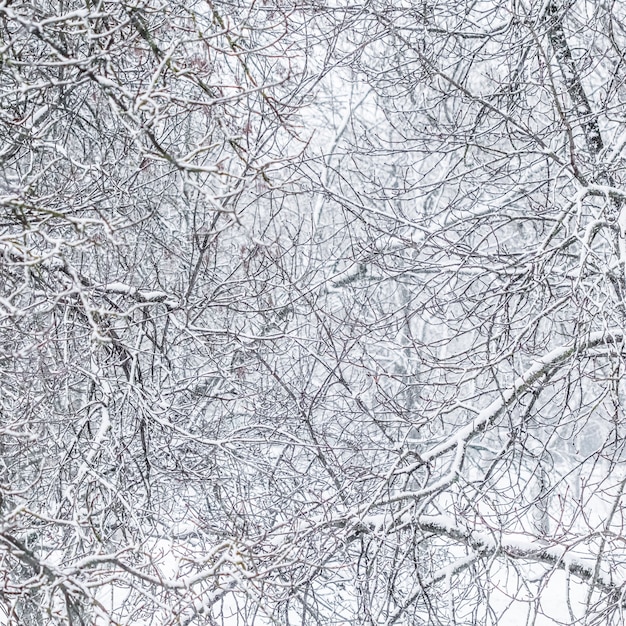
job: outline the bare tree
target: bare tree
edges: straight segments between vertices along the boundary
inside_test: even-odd
[[[625,214],[622,188],[625,13],[619,4],[588,2],[266,2],[73,2],[32,4],[16,1],[0,3],[1,269],[0,315],[1,605],[5,624],[371,624],[622,623],[624,598],[622,371],[624,367]]]
[[[326,192],[354,223],[363,275],[350,287],[367,312],[353,308],[345,315],[366,345],[360,389],[372,426],[380,425],[380,444],[359,484],[371,486],[345,518],[347,535],[362,543],[354,562],[354,595],[362,602],[358,619],[364,623],[498,623],[502,620],[621,623],[622,618],[622,471],[621,390],[624,273],[621,111],[622,17],[616,7],[584,3],[484,3],[470,4],[367,5],[351,71],[376,94],[358,111]]]

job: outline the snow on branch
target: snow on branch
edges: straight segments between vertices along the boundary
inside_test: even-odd
[[[461,543],[482,556],[499,556],[542,564],[567,571],[607,594],[619,594],[626,583],[626,579],[623,575],[617,578],[596,571],[597,557],[588,551],[584,552],[574,547],[582,542],[583,537],[562,545],[548,542],[528,533],[504,533],[498,530],[486,531],[477,531],[462,528],[445,515],[431,516],[426,515],[419,518],[419,525],[423,530]]]
[[[573,342],[555,349],[549,352],[539,359],[520,376],[509,389],[505,390],[501,395],[482,410],[476,411],[477,415],[472,421],[459,429],[440,443],[421,455],[420,461],[404,468],[398,473],[410,473],[419,467],[436,459],[454,448],[464,448],[469,440],[481,432],[485,431],[501,414],[510,405],[550,371],[566,362],[572,356],[583,353],[600,345],[615,344],[624,340],[624,331],[619,328],[590,333],[586,339],[578,338]]]

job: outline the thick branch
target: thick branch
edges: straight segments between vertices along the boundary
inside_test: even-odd
[[[592,155],[597,157],[604,147],[597,117],[592,110],[584,88],[563,29],[563,21],[565,9],[558,0],[553,0],[547,5],[546,14],[549,26],[548,35],[568,92],[585,137],[588,151]],[[607,184],[611,184],[606,175],[606,180],[601,181]]]
[[[621,596],[621,589],[626,584],[626,580],[622,577],[615,580],[596,572],[597,557],[591,553],[587,555],[575,554],[569,545],[551,544],[535,536],[524,533],[502,533],[498,531],[487,532],[464,529],[454,523],[452,519],[445,516],[422,516],[418,523],[423,530],[452,539],[465,545],[482,556],[504,556],[512,559],[529,561],[568,571],[605,593]],[[571,542],[573,546],[581,542]]]
[[[586,340],[577,340],[564,346],[559,347],[544,355],[522,374],[509,389],[505,390],[499,397],[478,413],[474,419],[451,435],[442,442],[421,455],[421,460],[414,464],[404,468],[398,473],[409,473],[421,466],[443,455],[454,448],[465,447],[468,441],[481,432],[485,431],[503,412],[508,407],[527,391],[541,378],[556,367],[562,364],[575,354],[583,353],[600,345],[614,344],[623,341],[625,332],[620,329],[614,329],[607,331],[601,331],[590,334]]]

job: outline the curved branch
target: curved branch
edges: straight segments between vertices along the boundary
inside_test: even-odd
[[[624,340],[624,331],[620,329],[612,329],[591,333],[585,341],[577,339],[573,342],[550,351],[538,360],[519,377],[510,388],[505,391],[485,408],[479,411],[473,420],[427,452],[423,453],[419,461],[398,471],[398,473],[409,473],[443,455],[453,449],[466,446],[468,441],[492,425],[502,412],[533,386],[540,379],[556,367],[561,365],[574,355],[584,352],[597,346],[615,344]]]

